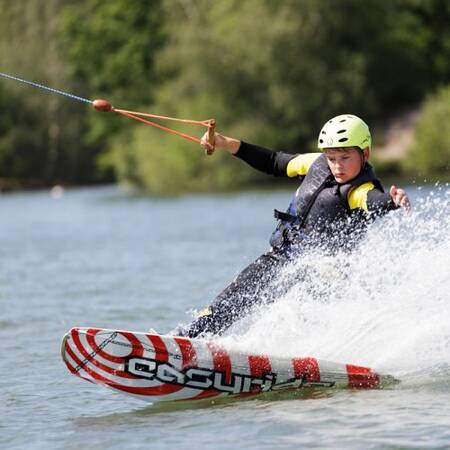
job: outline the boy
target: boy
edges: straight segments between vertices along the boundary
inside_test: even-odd
[[[215,148],[225,150],[244,161],[256,169],[277,176],[299,177],[300,184],[286,213],[275,210],[275,216],[279,221],[270,239],[271,249],[243,270],[231,284],[189,325],[178,331],[181,336],[196,337],[205,333],[220,334],[250,311],[256,305],[273,301],[281,294],[287,291],[298,279],[293,279],[277,287],[275,282],[282,268],[290,261],[308,248],[319,248],[332,252],[338,249],[349,249],[359,240],[370,222],[392,210],[403,207],[410,212],[410,203],[405,191],[394,186],[386,194],[368,161],[371,148],[371,137],[369,129],[363,120],[353,115],[345,114],[333,118],[325,124],[319,134],[318,148],[324,152],[297,155],[275,152],[215,133]],[[201,141],[201,147],[209,153],[214,151],[206,132]]]

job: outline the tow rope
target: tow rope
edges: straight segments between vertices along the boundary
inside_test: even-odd
[[[213,148],[206,153],[212,154],[214,150],[214,142],[216,122],[215,119],[211,119],[199,121],[195,120],[177,118],[116,108],[111,105],[111,103],[103,99],[90,100],[61,90],[56,89],[31,81],[22,79],[5,73],[0,73],[1,77],[25,84],[35,88],[43,90],[49,93],[61,95],[73,100],[91,104],[97,111],[106,112],[112,112],[156,128],[195,143],[200,143],[200,138],[164,126],[147,119],[149,118],[206,127],[208,129],[209,141]]]

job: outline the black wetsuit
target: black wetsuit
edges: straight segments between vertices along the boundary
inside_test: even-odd
[[[339,185],[329,171],[325,156],[321,154],[304,173],[299,172],[294,175],[300,178],[300,185],[286,213],[275,212],[279,222],[271,238],[272,249],[261,256],[242,271],[192,323],[177,331],[181,336],[196,337],[205,333],[220,334],[251,311],[254,306],[272,302],[300,280],[309,275],[305,272],[284,276],[282,284],[276,282],[282,268],[289,262],[308,248],[320,246],[329,251],[348,246],[349,242],[354,243],[364,232],[368,223],[377,217],[397,208],[388,194],[384,193],[381,184],[376,178],[370,165],[366,164],[358,176],[346,185]],[[302,156],[280,152],[276,152],[254,145],[243,142],[236,156],[258,170],[276,176],[288,176],[288,168],[291,161]],[[350,208],[347,198],[350,191],[362,185],[368,186],[362,194],[365,208]]]

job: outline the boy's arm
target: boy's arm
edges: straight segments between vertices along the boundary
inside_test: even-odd
[[[277,152],[252,144],[242,141],[238,151],[234,155],[241,159],[254,168],[262,172],[276,176],[288,176],[287,169],[289,162],[294,159],[297,155],[290,154],[282,152]]]
[[[254,168],[265,173],[276,176],[293,177],[297,176],[304,177],[312,163],[316,160],[320,153],[298,155],[281,152],[277,152],[255,145],[216,133],[215,134],[215,147],[210,144],[209,139],[209,132],[206,132],[201,139],[200,145],[210,156],[217,149],[222,149],[241,159]]]
[[[351,191],[348,197],[349,206],[351,210],[361,209],[368,213],[378,216],[382,216],[390,211],[403,207],[409,212],[411,207],[407,195],[402,189],[398,189],[394,186],[390,189],[389,193],[385,193],[375,187],[374,183],[370,182],[367,182]]]
[[[320,155],[320,153],[302,154],[298,155],[281,152],[275,152],[265,148],[251,144],[242,141],[239,150],[235,155],[246,162],[254,168],[268,174],[276,176],[293,177],[304,177],[312,164]]]

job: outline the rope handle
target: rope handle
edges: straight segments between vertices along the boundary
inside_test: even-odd
[[[215,119],[211,119],[209,122],[208,127],[208,140],[212,147],[212,148],[207,150],[207,155],[211,155],[214,153],[215,149],[215,133],[216,123]]]

